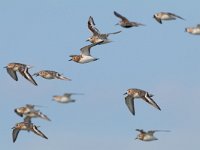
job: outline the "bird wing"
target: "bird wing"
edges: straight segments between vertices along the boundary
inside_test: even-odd
[[[180,19],[185,20],[185,19],[173,13],[168,12],[167,14],[171,15],[172,16],[176,17]]]
[[[90,16],[88,22],[88,28],[93,34],[94,35],[99,35],[100,33],[100,31],[95,27],[95,23],[94,22],[93,17]]]
[[[141,98],[148,103],[154,107],[160,110],[162,110],[160,108],[156,103],[151,97],[152,96],[148,94],[148,93],[147,91],[143,97],[141,97]]]
[[[98,44],[103,43],[103,41],[100,42],[91,44],[81,48],[80,51],[81,51],[81,55],[90,56],[91,56],[90,53],[90,51],[91,47],[96,46]]]
[[[52,121],[46,116],[48,115],[43,114],[43,113],[38,111],[37,114],[39,117],[48,121]]]
[[[16,71],[11,70],[13,69],[6,68],[8,73],[14,80],[18,81],[18,77],[17,76]]]
[[[114,10],[114,15],[119,18],[120,18],[124,21],[128,21],[129,23],[129,20],[125,17],[115,11]]]
[[[35,125],[33,125],[33,130],[32,131],[36,134],[46,139],[48,139]]]
[[[147,133],[143,130],[141,129],[137,129],[135,130],[141,133]]]
[[[170,132],[170,130],[149,130],[148,133],[151,134],[155,133],[156,132]]]
[[[128,96],[125,97],[125,102],[128,108],[133,115],[135,115],[134,102],[134,98],[133,97],[128,95]]]
[[[20,129],[14,128],[12,133],[13,141],[14,142],[15,142],[19,133]]]
[[[23,76],[29,81],[33,84],[37,86],[37,84],[30,74],[29,75],[28,68],[26,67],[24,68],[20,68],[19,71],[21,74]]]

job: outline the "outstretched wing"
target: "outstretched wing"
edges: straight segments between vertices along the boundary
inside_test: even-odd
[[[124,21],[130,21],[128,19],[115,11],[114,10],[114,15],[119,18],[120,18]]]
[[[141,129],[137,129],[135,130],[141,133],[147,133],[143,130]]]
[[[14,128],[12,133],[13,141],[14,142],[15,142],[18,136],[20,129]]]
[[[141,98],[148,103],[154,107],[160,110],[162,110],[160,108],[156,103],[151,97],[152,96],[148,94],[148,93],[147,91],[143,97],[141,97]]]
[[[23,76],[33,84],[37,86],[37,84],[30,74],[29,75],[28,68],[26,67],[24,68],[20,68],[19,71],[21,74]]]
[[[101,43],[103,43],[103,41],[100,42],[91,44],[84,47],[80,49],[82,55],[88,56],[92,56],[90,54],[90,51],[91,47],[95,46]]]
[[[100,34],[99,30],[95,27],[95,23],[94,22],[93,17],[90,16],[88,22],[88,28],[93,34],[94,35],[99,35]]]
[[[125,102],[130,112],[134,115],[135,115],[134,102],[134,98],[133,97],[128,95],[128,96],[125,97]]]
[[[34,124],[33,129],[32,131],[36,134],[46,139],[49,139],[37,128]]]
[[[15,80],[18,81],[18,77],[17,76],[16,71],[11,70],[13,69],[6,68],[7,69],[7,73]]]
[[[185,19],[173,13],[168,12],[169,15],[174,16],[180,19],[185,20]]]
[[[170,130],[149,130],[148,133],[150,134],[154,134],[156,132],[170,132]]]

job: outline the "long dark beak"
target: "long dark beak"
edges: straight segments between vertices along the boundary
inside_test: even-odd
[[[88,42],[90,40],[88,39],[85,41]]]
[[[114,24],[117,25],[119,25],[119,23]]]
[[[7,66],[6,66],[2,68],[7,68]]]
[[[72,61],[72,59],[71,59],[67,61]]]

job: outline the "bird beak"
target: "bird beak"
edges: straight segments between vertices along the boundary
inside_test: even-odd
[[[127,92],[123,94],[124,95],[128,94],[127,93]]]
[[[7,66],[6,66],[2,68],[7,68]]]
[[[139,139],[137,138],[136,136],[135,140]]]
[[[119,25],[119,23],[114,24],[117,25]]]
[[[88,39],[85,41],[88,42],[90,40]]]
[[[72,61],[72,59],[71,59],[67,61]]]

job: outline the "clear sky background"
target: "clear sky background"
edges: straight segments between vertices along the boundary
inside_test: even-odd
[[[1,74],[0,85],[1,92],[0,111],[0,141],[1,149],[8,150],[48,150],[68,150],[121,150],[146,149],[151,150],[160,149],[165,150],[174,149],[178,150],[199,149],[199,143],[200,123],[199,117],[200,95],[200,86],[199,82],[200,72],[199,66],[200,46],[200,36],[195,36],[184,32],[185,27],[194,26],[200,22],[200,16],[199,9],[200,1],[196,0],[184,1],[177,0],[173,1],[154,0],[150,1],[142,0],[103,0],[99,1],[89,0],[36,0],[32,1],[26,0],[0,0],[0,70]],[[13,112],[14,108],[28,104],[45,105],[39,109],[50,118],[51,122],[40,119],[34,119],[33,123],[39,126],[41,131],[50,139],[44,139],[34,134],[23,131],[19,134],[16,143],[12,143],[12,127],[23,120]],[[87,27],[88,16],[93,16],[97,28],[103,33],[112,32],[122,30],[120,34],[110,36],[112,43],[97,46],[92,49],[92,55],[100,59],[98,61],[82,65],[69,61],[69,55],[80,53],[79,48],[89,44],[86,40],[91,35]],[[12,62],[17,62],[35,66],[28,71],[32,74],[43,69],[57,71],[72,79],[72,81],[48,80],[38,77],[34,77],[39,87],[34,86],[20,75],[17,83],[7,73],[3,67]],[[154,94],[154,99],[161,108],[161,112],[139,99],[135,101],[136,116],[132,115],[126,107],[123,94],[129,88],[139,88]],[[137,134],[136,128],[147,130],[156,129],[172,130],[169,132],[161,132],[154,134],[159,140],[151,142],[145,142],[134,140]],[[144,27],[126,29],[114,25],[120,20],[112,14],[115,10],[133,21],[144,23]],[[152,18],[153,14],[160,11],[171,12],[181,16],[186,20],[164,21],[162,25]],[[52,101],[52,95],[61,95],[66,92],[76,92],[85,94],[74,96],[76,103],[63,105]]]

